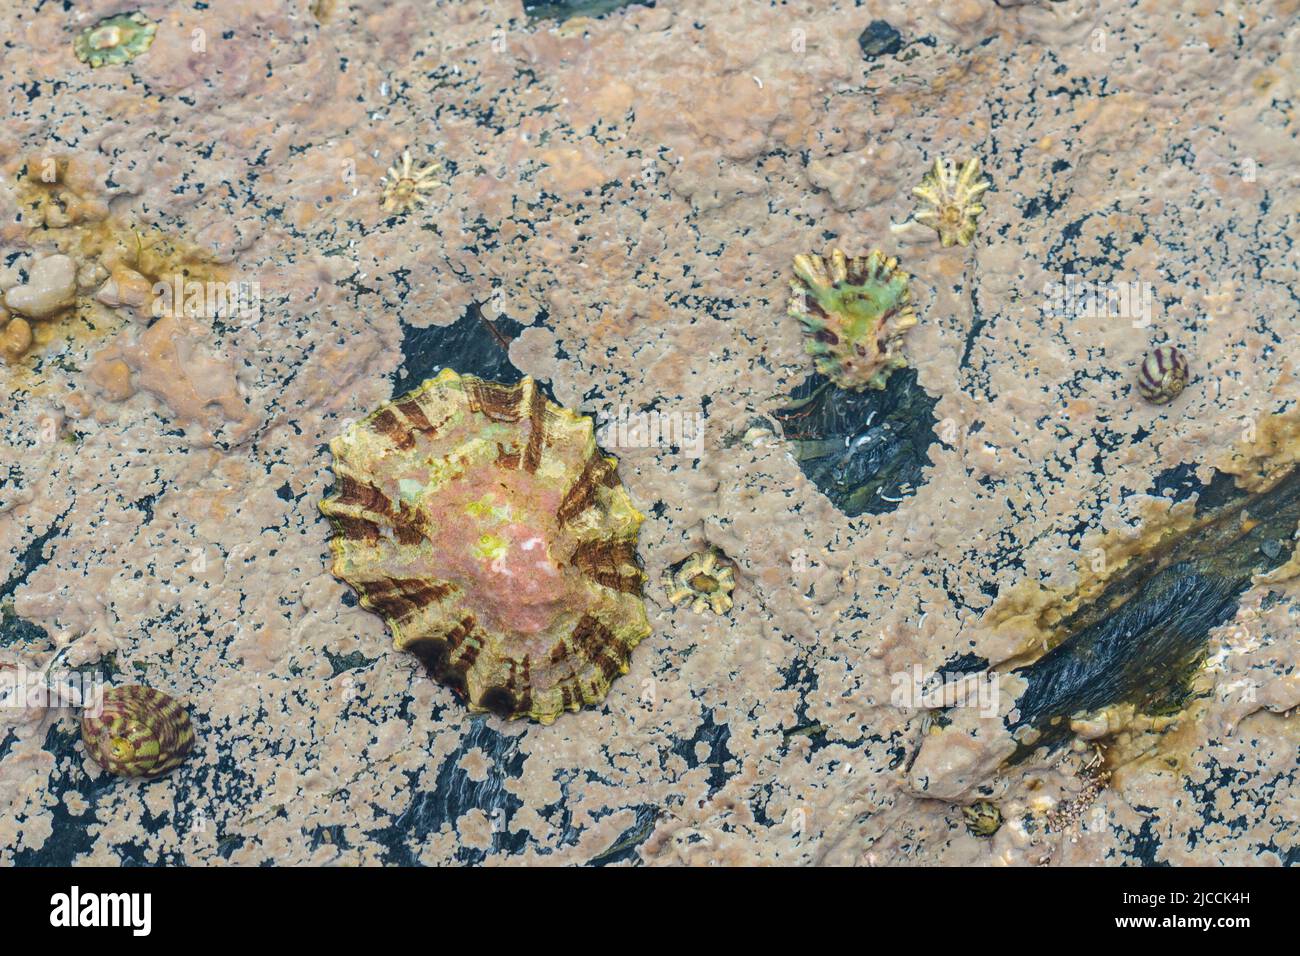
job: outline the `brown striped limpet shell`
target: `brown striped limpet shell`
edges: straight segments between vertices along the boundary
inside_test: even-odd
[[[107,688],[85,708],[81,721],[82,738],[88,755],[106,771],[121,776],[150,778],[159,776],[178,766],[193,747],[195,738],[191,721],[185,707],[168,695],[141,684]]]
[[[416,654],[434,678],[452,688],[475,711],[551,723],[560,713],[603,701],[615,677],[627,671],[632,648],[651,631],[642,599],[644,576],[637,560],[636,543],[643,518],[618,480],[615,459],[604,456],[595,443],[592,420],[549,402],[529,377],[510,387],[447,370],[407,395],[385,405],[331,442],[336,486],[320,507],[334,525],[332,572],[356,590],[363,606],[380,614],[388,622],[396,648]]]

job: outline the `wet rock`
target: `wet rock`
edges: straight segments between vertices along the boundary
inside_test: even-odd
[[[895,54],[900,51],[903,45],[902,37],[899,31],[883,20],[876,20],[871,22],[860,35],[858,41],[864,57],[870,60],[886,54]]]
[[[524,12],[531,19],[554,19],[562,21],[578,17],[598,17],[636,3],[647,6],[654,6],[654,0],[527,0],[524,4]]]
[[[32,266],[28,283],[8,290],[5,294],[5,303],[9,309],[32,319],[45,319],[73,305],[76,293],[77,269],[72,259],[64,255],[54,255],[41,260]]]

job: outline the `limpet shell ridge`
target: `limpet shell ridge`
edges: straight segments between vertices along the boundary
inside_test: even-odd
[[[560,713],[603,702],[614,679],[628,670],[631,651],[651,631],[642,597],[644,577],[635,552],[642,517],[618,479],[615,461],[597,448],[592,420],[549,402],[530,377],[510,387],[446,369],[410,393],[384,405],[331,442],[336,486],[319,507],[334,525],[332,573],[357,591],[362,605],[386,619],[396,648],[417,655],[435,679],[451,688],[474,711],[551,723]]]

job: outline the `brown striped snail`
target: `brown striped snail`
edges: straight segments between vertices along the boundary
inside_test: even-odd
[[[193,747],[195,737],[188,713],[177,701],[161,692],[139,684],[105,689],[98,707],[92,706],[86,709],[81,719],[82,738],[89,756],[106,771],[121,776],[153,778],[165,773],[178,766]]]
[[[1164,404],[1176,398],[1183,390],[1188,382],[1189,372],[1187,361],[1178,349],[1169,345],[1163,345],[1154,349],[1145,356],[1138,374],[1138,388],[1143,397],[1154,404]]]

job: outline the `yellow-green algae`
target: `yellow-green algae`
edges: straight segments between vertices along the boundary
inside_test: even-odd
[[[138,11],[108,17],[83,30],[74,41],[74,52],[78,59],[94,68],[106,65],[116,65],[129,62],[149,49],[153,41],[158,25]]]

